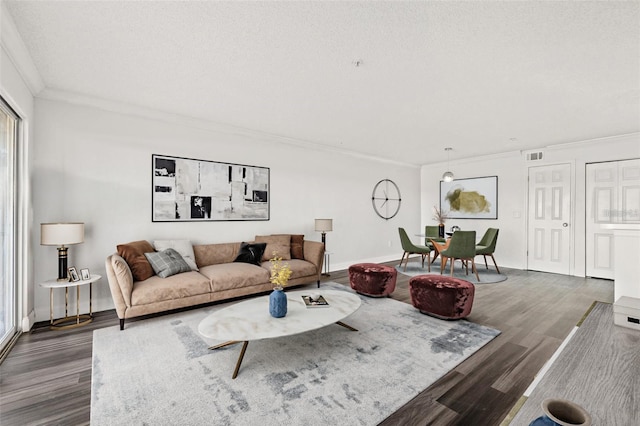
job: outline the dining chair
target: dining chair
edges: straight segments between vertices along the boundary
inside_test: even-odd
[[[399,266],[401,267],[404,260],[405,261],[404,271],[406,271],[408,261],[411,254],[417,254],[421,255],[422,261],[422,267],[424,268],[425,257],[429,260],[430,256],[431,248],[427,246],[417,245],[413,244],[409,238],[404,228],[398,228],[399,233],[402,247],[404,252],[402,256],[401,261]],[[430,272],[430,263],[428,260],[428,271]],[[405,260],[406,255],[406,262]]]
[[[441,240],[439,236],[439,226],[435,225],[437,226],[425,226],[425,246],[428,246],[432,248],[431,245],[430,239],[433,239],[437,241]],[[444,242],[444,239],[441,241]]]
[[[492,259],[498,273],[500,273],[500,271],[494,257],[494,253],[498,237],[499,229],[489,227],[482,238],[475,247],[476,255],[483,255],[485,263],[486,269],[488,269],[487,259],[487,255],[490,255]]]
[[[455,231],[450,240],[448,248],[440,252],[441,260],[441,274],[443,273],[447,260],[451,259],[450,275],[453,276],[453,271],[455,260],[461,260],[466,269],[467,276],[468,274],[468,263],[471,262],[472,266],[472,271],[476,274],[476,278],[480,281],[474,260],[476,253],[476,244],[475,240],[476,236],[476,231]]]

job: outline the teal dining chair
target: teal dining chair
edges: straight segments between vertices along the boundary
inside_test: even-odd
[[[483,255],[486,269],[488,269],[487,259],[487,255],[491,256],[497,272],[500,273],[500,271],[494,257],[494,253],[498,237],[499,229],[493,228],[489,228],[485,233],[480,242],[476,246],[476,255]]]
[[[472,270],[475,274],[478,281],[480,281],[474,260],[476,253],[476,231],[455,231],[452,236],[448,248],[440,252],[441,260],[441,275],[444,271],[445,265],[450,258],[451,262],[450,273],[453,277],[454,260],[461,260],[466,269],[467,276],[468,274],[468,263],[471,262],[472,266]]]
[[[417,254],[421,255],[422,261],[422,266],[424,269],[425,257],[429,260],[430,256],[431,248],[427,246],[416,245],[412,243],[407,234],[404,228],[398,228],[402,247],[404,251],[401,260],[399,267],[403,266],[402,265],[403,261],[405,261],[404,271],[406,271],[408,261],[411,254]],[[431,262],[427,261],[429,273],[430,271],[430,266]],[[406,255],[406,261],[404,260]]]

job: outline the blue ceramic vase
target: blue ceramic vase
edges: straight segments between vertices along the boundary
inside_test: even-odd
[[[284,292],[281,288],[276,287],[269,297],[269,311],[272,317],[277,318],[281,318],[285,316],[287,312],[287,300],[286,296]]]
[[[589,413],[582,407],[570,401],[559,399],[545,399],[542,403],[542,409],[544,414],[531,422],[528,426],[566,426],[570,425],[583,426],[591,426],[592,419]]]
[[[531,426],[558,426],[559,424],[555,422],[545,415],[544,415],[537,418],[528,425]]]

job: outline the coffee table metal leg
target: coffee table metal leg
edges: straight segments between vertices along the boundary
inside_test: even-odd
[[[209,347],[210,350],[214,350],[242,342],[243,344],[239,357],[237,361],[235,369],[232,376],[232,379],[235,379],[237,376],[245,354],[248,345],[248,341],[229,341],[213,346]]]
[[[214,350],[217,349],[231,345],[236,344],[242,342],[240,341],[229,341],[213,346],[209,347],[210,350]]]
[[[234,372],[231,379],[235,379],[237,376],[246,351],[246,349],[248,345],[248,341],[244,341],[243,346],[236,365]]]
[[[349,325],[342,322],[343,321],[339,321],[335,323],[346,328],[352,331],[358,331],[357,329]]]

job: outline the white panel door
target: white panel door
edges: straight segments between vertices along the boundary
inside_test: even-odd
[[[528,269],[546,272],[565,274],[570,274],[571,245],[571,234],[570,230],[571,216],[571,164],[558,165],[530,167],[529,171],[528,246]]]
[[[640,159],[587,164],[586,171],[586,276],[610,279],[614,279],[614,246],[613,231],[601,228],[601,224],[620,223],[640,223]]]

